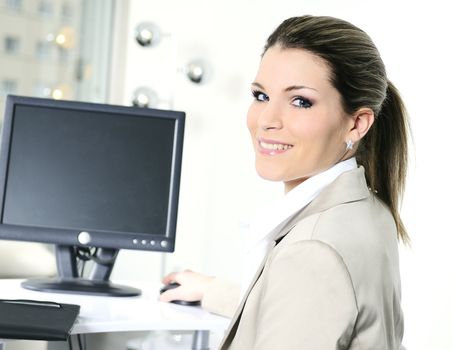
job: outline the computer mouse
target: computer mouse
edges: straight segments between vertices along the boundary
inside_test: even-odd
[[[171,303],[187,306],[199,306],[201,305],[200,301],[194,301],[176,300],[172,300]],[[172,283],[165,285],[160,289],[160,294],[161,294],[169,290],[176,288],[180,286],[180,284],[176,282],[172,282]]]

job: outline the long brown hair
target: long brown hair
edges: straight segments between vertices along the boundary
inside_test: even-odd
[[[306,50],[324,59],[331,69],[330,81],[341,95],[343,108],[346,113],[351,114],[363,107],[371,108],[375,115],[375,122],[363,139],[361,140],[355,155],[359,164],[364,166],[368,185],[389,208],[395,221],[399,238],[406,242],[410,240],[399,214],[399,206],[404,190],[408,159],[408,132],[409,128],[407,114],[403,102],[397,89],[387,78],[385,67],[378,51],[371,39],[364,31],[343,20],[325,16],[302,16],[287,19],[269,36],[263,52],[275,45],[279,45],[283,48],[298,48]]]

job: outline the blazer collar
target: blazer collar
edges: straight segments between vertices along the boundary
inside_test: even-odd
[[[356,169],[348,171],[340,175],[330,184],[324,188],[318,196],[310,203],[283,223],[277,229],[278,233],[274,236],[274,240],[278,241],[290,231],[301,220],[315,213],[321,212],[338,205],[350,202],[361,200],[370,196],[370,193],[365,179],[364,168],[361,166]]]

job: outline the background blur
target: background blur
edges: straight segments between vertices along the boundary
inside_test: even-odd
[[[264,182],[255,175],[253,152],[245,124],[247,108],[252,99],[249,86],[253,80],[265,40],[272,30],[285,18],[304,14],[329,15],[346,19],[366,31],[380,50],[390,78],[400,90],[410,112],[413,136],[410,172],[402,214],[412,240],[411,247],[401,245],[401,269],[405,318],[405,346],[410,350],[445,349],[453,347],[453,275],[452,232],[449,200],[453,197],[447,155],[447,144],[453,125],[453,114],[448,102],[453,92],[453,51],[451,47],[452,19],[446,1],[399,1],[329,0],[307,1],[234,0],[226,1],[190,0],[0,0],[0,110],[8,93],[129,105],[134,103],[158,108],[184,110],[187,114],[176,253],[164,256],[158,253],[121,251],[112,278],[156,281],[166,272],[186,268],[235,280],[240,278],[241,227],[254,210],[282,195],[282,184]],[[148,27],[154,34],[151,45],[146,46],[147,32]],[[137,28],[145,42],[145,47],[136,40]]]

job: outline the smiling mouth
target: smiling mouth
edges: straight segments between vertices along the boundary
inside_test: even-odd
[[[259,144],[263,149],[273,151],[282,151],[290,149],[294,146],[289,144],[275,143],[268,143],[263,141],[259,141]]]

